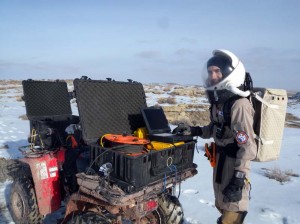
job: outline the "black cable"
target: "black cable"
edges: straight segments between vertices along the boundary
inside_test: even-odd
[[[244,91],[248,91],[246,90],[252,91],[253,89],[253,83],[250,73],[246,72],[246,74],[244,84]]]
[[[97,159],[98,159],[106,153],[110,151],[112,151],[112,149],[108,149],[104,151],[97,156],[92,162],[88,168],[85,173],[86,174],[88,175],[89,172],[92,166],[93,166]],[[72,220],[73,220],[75,212],[73,210],[72,215],[71,221]],[[81,193],[80,192],[80,188],[78,188],[77,194]],[[86,178],[85,176],[82,180],[82,183]],[[74,201],[77,206],[77,201],[79,200],[76,200]]]

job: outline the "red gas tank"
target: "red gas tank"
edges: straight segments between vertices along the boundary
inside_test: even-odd
[[[61,185],[59,175],[59,171],[64,160],[64,150],[60,150],[54,153],[52,152],[43,155],[43,156],[36,158],[24,158],[20,159],[25,163],[29,164],[31,171],[34,183],[35,190],[38,203],[39,210],[42,215],[45,215],[53,212],[59,209],[61,205]]]

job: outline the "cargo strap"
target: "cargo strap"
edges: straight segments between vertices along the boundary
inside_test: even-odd
[[[67,145],[73,149],[78,148],[79,145],[76,139],[73,135],[68,135],[66,139]]]
[[[246,177],[245,181],[247,182],[245,183],[248,183],[250,188],[249,191],[249,200],[251,200],[251,194],[252,186],[249,178]]]
[[[36,129],[32,128],[30,139],[30,145],[32,150],[35,146],[36,140],[37,135],[39,137],[41,146],[40,146],[43,150],[44,148],[44,144],[41,136],[39,136],[41,135],[37,133]]]
[[[222,176],[224,165],[226,159],[226,155],[224,151],[223,151],[219,153],[219,158],[217,167],[216,174],[215,182],[219,184],[221,184],[222,180]]]
[[[177,167],[174,165],[169,165],[167,166],[168,170],[166,172],[165,170],[164,177],[164,186],[163,191],[167,190],[166,189],[167,176],[167,172],[170,171],[171,173],[174,172],[175,174],[175,181],[174,186],[176,186],[177,178]]]
[[[232,158],[236,158],[236,154],[239,148],[236,142],[228,144],[224,147],[218,146],[216,144],[217,152],[218,154],[219,152],[219,157],[217,167],[215,181],[216,183],[221,184],[222,180],[223,169],[224,167],[225,161],[227,156]]]
[[[253,97],[262,103],[269,107],[273,109],[279,109],[279,106],[277,105],[271,104],[266,101],[262,98],[256,93],[253,93]]]
[[[274,143],[274,140],[267,140],[263,138],[262,138],[259,136],[255,134],[254,135],[255,139],[259,141],[262,145],[270,145]]]

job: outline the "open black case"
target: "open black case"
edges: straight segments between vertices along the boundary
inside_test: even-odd
[[[71,124],[77,124],[79,121],[79,117],[72,115],[72,112],[70,102],[70,95],[68,92],[67,83],[64,81],[38,81],[29,79],[22,82],[23,90],[23,99],[25,102],[26,114],[30,122],[30,130],[31,136],[28,140],[35,145],[47,150],[52,150],[65,145],[67,134],[64,130]]]
[[[110,180],[119,186],[125,191],[129,193],[139,190],[148,184],[157,181],[162,181],[166,176],[175,175],[184,169],[196,166],[193,163],[195,141],[189,141],[177,146],[173,145],[167,148],[159,150],[145,150],[145,145],[132,145],[128,144],[118,145],[101,146],[100,141],[105,134],[116,134],[131,135],[139,128],[146,127],[140,110],[147,107],[144,89],[142,83],[131,81],[125,82],[110,80],[109,81],[84,79],[74,79],[74,90],[81,124],[83,140],[90,146],[90,165],[97,173],[102,165],[109,163],[112,164],[112,170],[109,176]],[[134,155],[126,152],[131,151],[140,151],[144,152]]]

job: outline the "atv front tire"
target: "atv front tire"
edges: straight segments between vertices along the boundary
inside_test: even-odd
[[[158,204],[158,209],[141,218],[140,223],[143,224],[183,224],[183,211],[181,205],[179,201],[175,196],[168,195],[164,195],[159,198]],[[112,219],[100,215],[93,212],[84,212],[76,214],[67,221],[67,224],[87,224],[85,223],[94,224],[110,224]],[[125,219],[121,222],[128,224],[134,224],[129,220]]]
[[[39,212],[37,201],[33,184],[31,178],[19,178],[14,181],[11,188],[9,202],[9,210],[11,215],[13,219],[16,224],[39,224],[43,222],[43,216]]]
[[[67,224],[109,224],[111,223],[110,220],[93,212],[81,212],[83,213],[76,214],[67,221]]]
[[[157,210],[160,216],[162,224],[182,224],[184,215],[182,207],[177,197],[169,195],[162,195],[159,199],[159,206]]]

